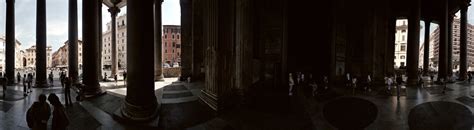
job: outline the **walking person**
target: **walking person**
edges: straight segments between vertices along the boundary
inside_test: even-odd
[[[293,90],[293,86],[295,85],[294,81],[292,77],[292,73],[289,73],[289,96],[292,96],[293,95],[292,90]]]
[[[367,77],[367,82],[366,91],[371,92],[371,80],[372,82],[371,77],[369,74]]]
[[[69,120],[65,112],[65,108],[64,107],[60,101],[57,95],[53,93],[51,93],[48,97],[48,101],[52,104],[54,108],[53,110],[52,125],[52,129],[50,130],[66,130],[67,127],[69,123]]]
[[[29,73],[27,77],[28,77],[27,81],[28,87],[28,92],[30,92],[31,94],[32,90],[31,91],[33,77],[31,73]]]
[[[352,90],[353,96],[355,94],[355,90],[357,86],[357,78],[355,75],[352,79]]]
[[[17,83],[19,84],[21,81],[21,75],[18,71],[17,73]]]
[[[445,91],[447,87],[446,82],[443,77],[442,79],[441,77],[440,82],[441,80],[441,85],[443,86],[443,90],[442,93],[445,94]]]
[[[125,70],[123,73],[124,85],[126,85],[127,72]]]
[[[397,102],[399,100],[400,96],[401,87],[403,82],[403,79],[401,74],[399,74],[396,79],[397,84],[396,88],[397,86],[396,90],[397,88]]]
[[[69,77],[65,77],[64,79],[65,83],[65,92],[64,90],[65,96],[65,102],[66,106],[72,106],[72,101],[70,91],[71,86],[72,82],[71,84],[71,79]]]
[[[470,72],[467,73],[468,79],[468,83],[470,83],[472,78],[472,76]]]
[[[26,78],[26,74],[23,75],[23,80],[22,85],[23,83],[23,89],[24,95],[25,97],[28,95],[27,92],[28,94],[27,89],[27,85],[26,80],[27,82]]]
[[[49,78],[49,79],[51,86],[55,86],[53,84],[53,72],[51,71],[48,78]]]
[[[32,130],[47,130],[47,123],[49,119],[50,114],[50,107],[48,103],[46,101],[46,96],[43,94],[41,94],[38,101],[33,103],[33,104],[29,109],[27,112],[27,123],[30,128],[32,128]]]

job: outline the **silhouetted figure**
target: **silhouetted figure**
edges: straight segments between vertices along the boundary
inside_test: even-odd
[[[468,79],[468,83],[470,83],[472,78],[472,76],[470,72],[467,73]]]
[[[5,74],[1,79],[1,81],[3,88],[3,95],[5,98],[6,94],[7,88],[8,79]]]
[[[444,94],[447,87],[446,84],[446,80],[445,82],[444,78],[442,78],[440,79],[441,83],[442,87],[443,85],[443,89],[442,93]]]
[[[108,73],[104,72],[104,77],[103,81],[107,81],[107,74]]]
[[[20,83],[21,81],[21,75],[18,71],[17,73],[17,83]]]
[[[295,85],[292,75],[292,73],[289,73],[289,96],[292,96],[293,95],[292,90],[294,85]]]
[[[124,84],[126,84],[127,72],[125,71],[123,72]]]
[[[42,93],[39,97],[39,101],[33,103],[33,104],[29,109],[27,112],[27,120],[28,126],[34,130],[47,130],[47,124],[50,114],[50,107],[48,103],[46,103],[46,96],[43,94]]]
[[[115,74],[114,77],[115,82],[117,83],[118,78],[117,80],[117,74]]]
[[[26,74],[24,74],[23,77],[23,83],[22,81],[23,86],[24,96],[27,96],[27,92],[28,94],[27,89],[27,83]]]
[[[403,82],[403,78],[401,74],[399,74],[396,79],[397,84],[396,88],[397,86],[396,90],[397,88],[397,100],[399,100],[400,96],[401,86]]]
[[[65,96],[65,102],[66,106],[72,106],[72,101],[70,93],[71,84],[72,86],[71,79],[69,77],[65,77],[65,92],[64,90]]]
[[[28,75],[28,88],[29,92],[32,92],[31,88],[32,86],[33,75],[30,73]]]
[[[54,108],[53,112],[52,123],[52,129],[50,130],[66,130],[67,127],[69,123],[69,120],[65,112],[64,106],[61,103],[57,95],[53,93],[51,93],[48,97],[48,101],[52,104]]]
[[[55,86],[53,84],[53,72],[51,71],[48,78],[49,78],[49,79],[51,86]]]

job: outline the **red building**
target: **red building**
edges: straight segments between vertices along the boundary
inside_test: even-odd
[[[162,63],[171,67],[178,66],[180,66],[181,62],[180,53],[181,55],[181,38],[180,40],[181,34],[181,29],[180,25],[163,25],[162,47],[162,54],[163,58],[162,59]]]

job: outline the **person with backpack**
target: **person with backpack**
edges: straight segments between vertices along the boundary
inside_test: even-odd
[[[33,104],[28,110],[26,115],[27,117],[27,121],[28,127],[32,128],[32,130],[47,130],[47,123],[49,119],[50,114],[50,107],[48,103],[46,101],[46,95],[42,94],[39,97],[39,101],[33,103]]]
[[[51,93],[48,97],[48,101],[52,104],[54,108],[53,112],[52,123],[52,129],[50,130],[66,130],[67,127],[69,123],[69,120],[65,112],[65,108],[64,107],[60,101],[57,95],[53,93]]]

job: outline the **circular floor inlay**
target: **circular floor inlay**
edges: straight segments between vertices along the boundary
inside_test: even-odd
[[[359,129],[363,129],[369,125],[375,120],[377,116],[378,110],[375,104],[367,100],[359,98],[351,97],[342,97],[337,99],[336,99],[325,104],[323,110],[324,117],[330,124],[339,129],[350,129],[354,130]]]
[[[474,120],[471,111],[466,107],[460,104],[452,102],[442,101],[436,101],[432,102],[428,102],[418,105],[411,109],[408,118],[408,122],[410,130],[471,130]]]

